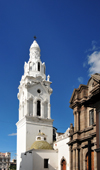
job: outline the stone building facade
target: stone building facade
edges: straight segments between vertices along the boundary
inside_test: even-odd
[[[88,107],[84,105],[84,103],[86,100],[92,89],[93,79],[90,79],[87,85],[80,85],[79,88],[75,89],[74,90],[72,96],[70,100],[70,108],[74,109],[73,110],[74,118],[74,128],[72,124],[70,126],[70,142],[68,143],[70,147],[70,170],[89,170],[89,169],[93,170],[97,170],[97,153],[95,152],[96,146],[96,109],[94,108]]]
[[[8,152],[4,153],[0,152],[0,170],[8,170],[8,169],[10,165],[10,158],[11,154]]]
[[[95,150],[97,153],[97,169],[99,170],[100,168],[100,74],[98,73],[93,74],[95,75],[91,75],[91,77],[89,81],[90,83],[91,81],[90,86],[90,93],[88,93],[88,96],[84,102],[84,105],[87,107],[95,108],[96,110],[96,131],[97,145],[97,149]]]

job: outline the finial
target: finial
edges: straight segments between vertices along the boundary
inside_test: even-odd
[[[34,36],[34,40],[36,40],[36,36]]]
[[[50,81],[50,76],[48,74],[47,79],[47,81]]]

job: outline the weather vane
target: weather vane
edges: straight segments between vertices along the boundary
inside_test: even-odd
[[[36,36],[34,36],[34,40],[36,40]]]

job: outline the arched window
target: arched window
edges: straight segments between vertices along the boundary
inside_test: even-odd
[[[66,161],[63,159],[61,162],[61,170],[66,170]]]
[[[37,116],[40,116],[41,114],[41,103],[38,99],[37,104]]]
[[[38,62],[38,71],[40,71],[40,62]]]
[[[37,137],[37,140],[41,140],[41,137]]]

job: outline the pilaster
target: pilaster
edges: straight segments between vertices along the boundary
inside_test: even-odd
[[[36,101],[34,101],[33,104],[33,116],[36,117],[37,108],[36,107]]]
[[[83,170],[83,149],[81,147],[80,152],[80,170]]]
[[[78,170],[78,149],[76,149],[76,170]]]
[[[78,111],[76,112],[77,116],[77,131],[79,131],[79,112]]]
[[[75,166],[76,162],[75,149],[73,151],[73,170],[76,170]]]
[[[48,104],[48,117],[50,120],[51,116],[50,114],[51,110],[51,106],[49,102]]]
[[[29,115],[29,100],[27,100],[26,103],[26,115]]]
[[[44,102],[41,102],[41,117],[44,118]]]
[[[74,133],[77,129],[77,126],[76,128],[77,122],[77,116],[75,111],[74,113]]]
[[[69,151],[70,151],[69,155],[70,153],[70,161],[69,159],[70,163],[70,170],[72,170],[72,156],[71,145]]]

